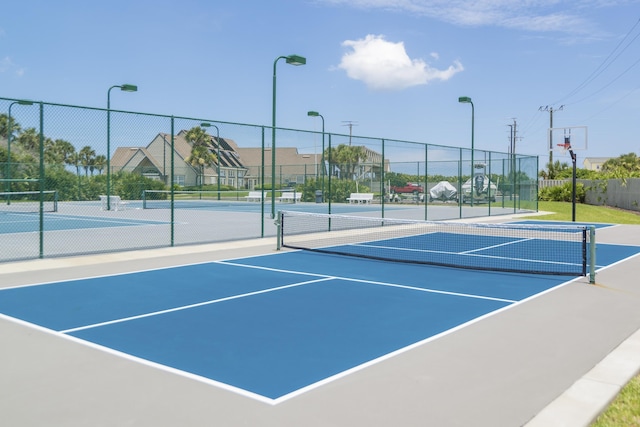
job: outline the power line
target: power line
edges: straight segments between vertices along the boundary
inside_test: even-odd
[[[631,40],[612,58],[612,57],[620,47],[628,38],[640,23],[640,19],[636,21],[636,22],[621,41],[616,46],[606,58],[602,62],[586,79],[570,92],[558,101],[551,103],[553,104],[557,104],[569,98],[577,93],[591,83],[619,58],[640,35],[640,33],[636,34],[634,38]],[[602,90],[619,78],[621,75],[619,76],[601,89]],[[583,100],[587,98],[583,98],[582,100],[574,102],[574,104]]]
[[[615,82],[625,74],[633,68],[640,63],[640,57],[639,59],[617,76],[608,83],[589,95],[586,96],[579,100],[572,103],[570,104],[575,104],[585,100],[601,92]]]

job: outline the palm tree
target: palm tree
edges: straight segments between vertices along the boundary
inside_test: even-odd
[[[8,125],[8,114],[0,114],[0,137],[7,138],[9,132],[8,131],[9,126]],[[18,123],[12,118],[11,122],[12,134],[13,135],[21,131],[21,127],[19,123]]]
[[[98,170],[99,174],[103,174],[102,173],[106,166],[106,156],[104,155],[99,155],[97,156],[96,156],[93,163],[93,167]]]
[[[216,155],[211,150],[210,142],[211,138],[206,132],[205,130],[198,126],[196,126],[188,131],[185,135],[185,139],[192,145],[191,153],[185,160],[186,162],[200,171],[200,184],[204,184],[204,170],[206,166],[213,166],[217,160]]]
[[[341,144],[325,153],[325,157],[330,162],[333,176],[334,175],[336,166],[340,171],[340,178],[349,179],[353,179],[357,167],[360,162],[366,159],[366,150],[364,146],[349,146],[345,144]]]
[[[69,142],[65,140],[59,139],[54,141],[46,137],[44,150],[45,158],[47,163],[56,164],[70,164],[68,161],[69,156],[73,153],[75,153],[75,147]]]
[[[28,128],[18,136],[17,141],[20,146],[25,150],[32,153],[36,152],[38,150],[40,142],[40,135],[35,128]]]
[[[79,171],[80,167],[80,157],[79,153],[75,152],[75,148],[74,151],[68,155],[67,160],[66,158],[65,163],[71,166],[75,166],[76,169],[76,173],[79,177],[80,173]]]
[[[85,146],[80,150],[79,155],[79,160],[81,164],[85,171],[85,177],[88,176],[89,169],[92,167],[93,162],[96,155],[95,151],[89,146]]]
[[[552,163],[551,162],[547,164],[547,171],[540,171],[540,175],[542,178],[551,180],[554,179],[558,179],[564,172],[569,170],[569,165],[566,163],[562,163],[557,160]]]

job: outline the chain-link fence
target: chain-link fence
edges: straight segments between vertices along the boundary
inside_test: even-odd
[[[420,143],[278,128],[273,136],[271,127],[178,117],[0,98],[0,192],[0,261],[138,249],[267,237],[277,233],[272,217],[282,209],[353,215],[438,220],[496,215],[537,210],[537,158],[478,150],[472,150]]]

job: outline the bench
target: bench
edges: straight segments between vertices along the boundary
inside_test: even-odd
[[[351,193],[349,198],[346,199],[350,202],[349,203],[367,204],[371,204],[373,200],[374,194],[372,193]]]
[[[289,202],[293,203],[300,202],[302,194],[298,192],[283,192],[281,196],[277,198],[279,201],[284,202]]]
[[[112,195],[108,197],[110,203],[107,203],[107,195],[100,195],[101,205],[101,210],[105,211],[110,209],[116,211],[124,209],[127,203],[121,200],[120,196]]]
[[[259,191],[252,191],[246,196],[245,197],[246,201],[250,202],[254,202],[254,201],[258,202],[262,201],[263,197],[262,198],[263,193]]]

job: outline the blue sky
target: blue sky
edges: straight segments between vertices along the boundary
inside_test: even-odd
[[[111,108],[262,125],[271,125],[273,61],[280,55],[298,54],[307,57],[307,65],[293,68],[281,60],[277,66],[277,127],[321,130],[321,120],[307,117],[309,109],[323,114],[327,132],[348,134],[347,122],[353,122],[353,134],[464,147],[470,147],[471,106],[457,102],[460,96],[472,97],[475,110],[475,148],[508,152],[511,125],[516,121],[518,153],[541,156],[541,167],[546,161],[549,108],[554,108],[554,127],[588,126],[588,151],[577,153],[580,157],[612,157],[640,150],[640,0],[249,0],[221,1],[115,0],[107,2],[26,0],[4,3],[0,17],[0,96],[5,97],[105,108],[108,87],[125,83],[139,85],[136,94],[112,93]]]

